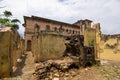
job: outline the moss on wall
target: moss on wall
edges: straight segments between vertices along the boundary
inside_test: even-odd
[[[89,46],[91,41],[95,41],[95,30],[91,28],[92,29],[87,28],[89,29],[85,29],[84,34],[84,44],[85,46]]]

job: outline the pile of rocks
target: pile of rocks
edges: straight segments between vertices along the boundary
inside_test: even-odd
[[[48,80],[52,79],[56,78],[54,79],[59,78],[68,78],[66,77],[71,76],[69,78],[75,75],[77,73],[69,70],[76,68],[74,69],[79,69],[79,62],[77,60],[73,60],[73,59],[69,57],[65,57],[59,60],[49,60],[38,64],[40,65],[36,66],[36,69],[33,75],[39,80],[44,79]]]

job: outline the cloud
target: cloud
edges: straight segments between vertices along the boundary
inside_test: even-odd
[[[101,23],[101,28],[102,32],[107,34],[120,33],[119,29],[118,31],[120,24],[120,11],[119,9],[120,5],[120,1],[118,0],[84,0],[29,0],[2,0],[4,1],[0,2],[0,5],[5,6],[7,6],[4,9],[0,10],[1,11],[6,9],[11,11],[15,17],[20,19],[22,23],[24,22],[23,17],[24,15],[29,16],[34,15],[38,16],[52,19],[66,22],[73,23],[77,21],[77,20],[84,19],[89,19],[93,20],[94,23],[99,22]],[[20,32],[23,33],[23,28],[20,28]]]

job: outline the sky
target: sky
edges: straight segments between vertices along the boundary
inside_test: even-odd
[[[119,31],[120,25],[120,0],[0,0],[0,7],[4,7],[5,8],[0,8],[0,12],[1,14],[4,10],[8,10],[12,12],[14,18],[18,18],[21,22],[21,23],[25,23],[24,22],[23,16],[30,16],[34,15],[35,16],[42,17],[55,20],[64,22],[69,23],[74,23],[79,20],[84,19],[89,19],[93,21],[93,23],[91,24],[100,23],[101,27],[101,30],[103,34],[120,34],[120,29]],[[24,27],[20,26],[19,32],[22,36],[24,33]]]

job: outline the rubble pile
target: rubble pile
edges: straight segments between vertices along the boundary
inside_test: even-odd
[[[65,47],[66,45],[66,50],[64,52],[63,56],[68,56],[66,55],[70,54],[74,56],[81,56],[79,55],[83,54],[83,50],[84,46],[83,43],[84,45],[84,40],[83,36],[78,35],[76,36],[69,36],[66,38]]]
[[[48,80],[51,79],[56,78],[54,77],[61,78],[62,78],[66,76],[72,75],[74,74],[68,74],[69,70],[72,69],[79,69],[79,61],[77,60],[73,60],[72,58],[68,57],[64,57],[64,58],[57,60],[50,60],[43,62],[39,63],[39,64],[36,68],[35,73],[34,71],[34,76],[39,80],[48,78]]]
[[[89,63],[92,64],[94,61],[94,57],[93,53],[94,54],[93,50],[94,48],[89,47],[85,47],[83,43],[84,41],[84,40],[83,36],[77,35],[79,36],[70,36],[66,38],[66,43],[65,41],[66,49],[63,54],[63,55],[60,59],[54,60],[48,60],[44,62],[40,62],[38,66],[37,65],[36,69],[34,73],[34,76],[39,80],[44,79],[48,80],[52,79],[56,77],[60,79],[57,80],[61,79],[59,80],[65,80],[60,78],[63,78],[67,76],[68,77],[69,75],[69,78],[72,77],[77,73],[72,71],[71,73],[71,69],[73,69],[78,69],[82,66],[83,67],[87,66],[85,65]],[[67,79],[69,80],[71,79]]]

